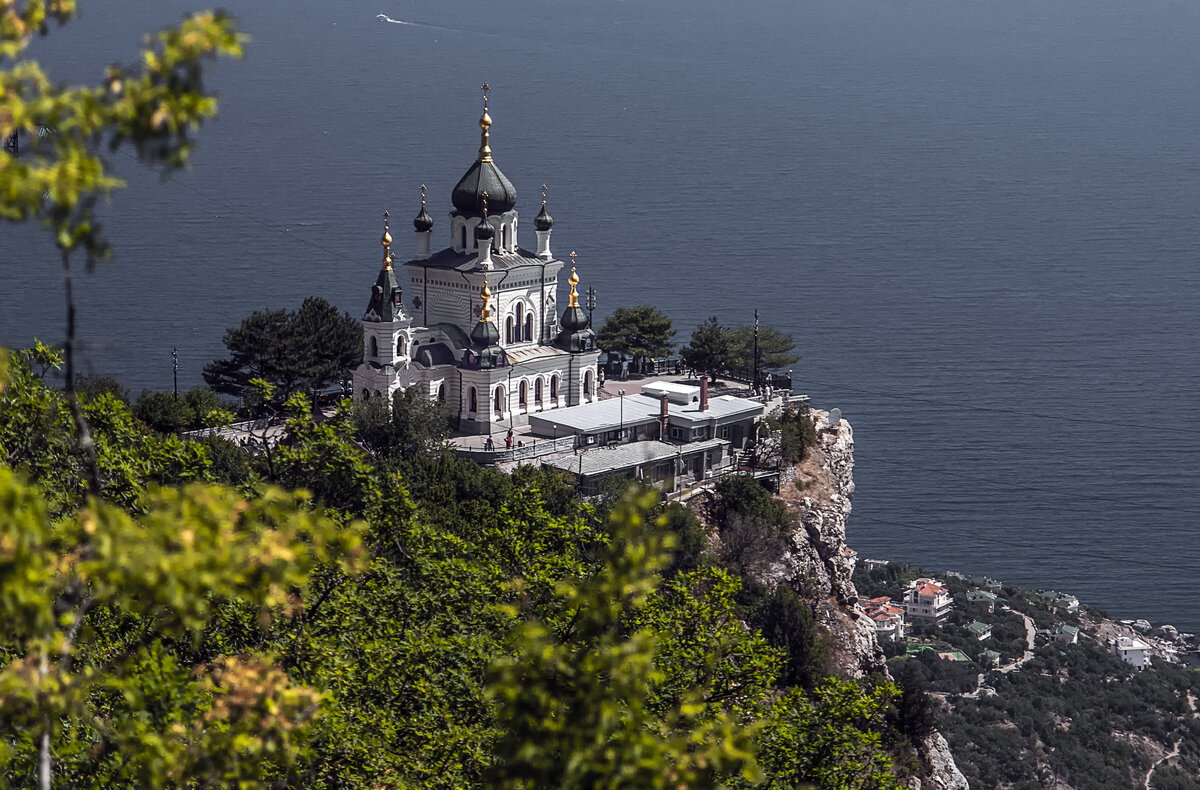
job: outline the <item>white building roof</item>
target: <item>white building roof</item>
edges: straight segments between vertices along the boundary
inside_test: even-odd
[[[623,423],[628,426],[658,420],[660,405],[658,400],[636,394],[565,408],[554,409],[529,416],[530,426],[540,433],[562,435],[573,433],[588,433],[618,428],[621,424],[623,411]]]
[[[729,445],[727,440],[711,439],[679,445],[673,445],[658,441],[642,441],[589,450],[578,455],[546,460],[545,464],[587,476],[617,471],[668,460]]]
[[[1117,638],[1116,649],[1123,651],[1150,650],[1151,646],[1135,638],[1124,636]]]
[[[700,386],[690,385],[679,382],[665,381],[656,381],[641,386],[641,393],[648,396],[657,398],[666,395],[671,402],[683,404],[699,399],[700,393]]]
[[[565,435],[569,433],[595,433],[619,428],[623,424],[627,426],[644,424],[659,419],[661,406],[659,399],[640,394],[631,394],[577,406],[551,410],[529,416],[530,426],[540,435]],[[670,421],[675,424],[691,425],[723,422],[739,418],[757,417],[763,413],[764,405],[756,401],[726,395],[710,399],[708,409],[701,412],[698,402],[685,404],[668,403]]]

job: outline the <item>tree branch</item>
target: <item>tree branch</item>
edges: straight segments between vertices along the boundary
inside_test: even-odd
[[[67,312],[66,336],[64,353],[66,366],[65,377],[65,393],[76,430],[76,446],[82,457],[85,477],[89,492],[94,497],[99,498],[101,492],[100,475],[94,442],[89,426],[80,406],[75,386],[76,311],[73,295],[73,284],[69,253],[68,249],[62,248],[61,251]]]

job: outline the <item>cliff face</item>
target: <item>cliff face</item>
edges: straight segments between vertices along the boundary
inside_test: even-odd
[[[887,672],[883,654],[875,635],[873,624],[858,605],[858,594],[851,580],[856,557],[845,540],[853,493],[854,440],[852,428],[844,419],[831,426],[827,412],[811,411],[816,421],[817,444],[800,464],[787,471],[780,482],[780,496],[796,518],[797,527],[792,535],[789,550],[768,570],[766,584],[787,583],[812,604],[819,620],[833,638],[836,667],[847,677],[859,677],[872,672]],[[968,790],[968,783],[956,765],[944,737],[935,731],[924,744],[931,768],[929,775],[913,782],[914,789]]]
[[[845,540],[853,493],[854,440],[852,427],[844,420],[831,427],[826,412],[812,411],[817,423],[817,446],[809,451],[804,460],[785,474],[780,486],[780,496],[796,517],[798,527],[792,536],[790,549],[771,570],[771,583],[787,582],[813,605],[820,621],[834,637],[835,657],[839,669],[849,677],[858,677],[874,671],[884,671],[884,656],[876,640],[872,623],[857,606],[858,595],[851,580],[855,559]]]

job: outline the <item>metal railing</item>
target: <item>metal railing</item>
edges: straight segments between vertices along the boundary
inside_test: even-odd
[[[490,450],[467,447],[455,447],[455,453],[458,457],[481,463],[499,463],[520,461],[565,452],[570,452],[576,448],[577,437],[573,435],[556,439],[531,439],[508,449],[498,449]]]
[[[242,421],[219,427],[206,428],[183,432],[179,435],[188,438],[200,438],[212,436],[227,438],[251,432],[264,430],[271,426],[271,420],[262,417],[262,419]]]

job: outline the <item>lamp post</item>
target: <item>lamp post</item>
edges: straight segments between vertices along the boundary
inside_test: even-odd
[[[754,324],[753,337],[754,341],[753,356],[753,371],[752,391],[757,391],[759,383],[759,374],[758,370],[759,366],[758,339],[759,325],[759,313],[756,308],[754,315]]]
[[[510,365],[507,372],[508,381],[505,404],[508,410],[510,419],[510,432],[514,431],[513,411],[511,407],[512,393],[512,369]]]
[[[178,397],[178,352],[177,348],[173,348],[173,372],[174,394],[176,400]]]
[[[597,292],[594,287],[589,287],[586,292],[586,298],[585,303],[589,313],[589,323],[592,323],[594,328],[593,314],[596,306],[596,298]]]
[[[620,400],[620,424],[618,441],[623,442],[623,399],[626,391],[623,389],[619,389],[618,393]]]

